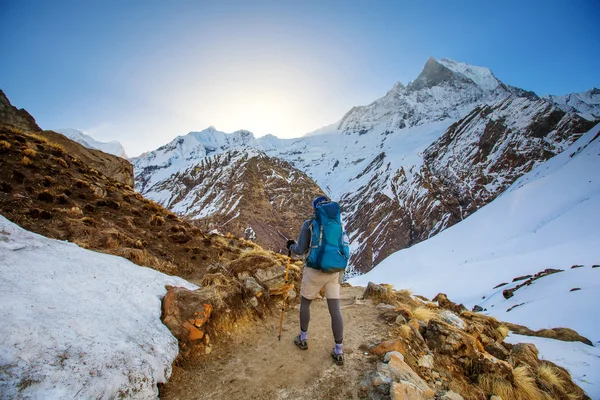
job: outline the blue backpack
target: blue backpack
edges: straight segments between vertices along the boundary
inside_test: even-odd
[[[326,202],[318,205],[315,209],[314,216],[311,223],[311,245],[306,262],[307,266],[319,270],[332,273],[344,271],[347,266],[350,257],[349,242],[341,222],[341,210],[339,204],[335,202]]]

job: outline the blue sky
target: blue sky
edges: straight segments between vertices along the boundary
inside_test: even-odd
[[[595,0],[567,1],[433,1],[240,1],[56,1],[0,0],[0,87],[15,106],[27,109],[44,129],[80,128],[99,140],[121,140],[130,156],[158,147],[176,136],[212,125],[225,132],[246,128],[259,136],[269,133],[282,137],[295,137],[339,120],[352,106],[368,103],[385,94],[397,81],[407,83],[416,77],[429,57],[445,57],[490,68],[501,81],[544,95],[577,92],[600,86],[600,35],[597,25],[600,15],[600,2]]]

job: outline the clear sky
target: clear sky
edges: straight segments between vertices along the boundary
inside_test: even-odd
[[[501,81],[544,95],[584,91],[600,85],[600,4],[599,0],[529,1],[440,0],[390,1],[206,1],[100,0],[60,1],[0,0],[0,87],[16,107],[28,109],[43,129],[78,128],[102,141],[119,140],[130,156],[156,148],[177,136],[212,125],[226,133],[245,128],[260,136],[269,133],[282,137],[295,137],[339,120],[352,106],[367,104],[385,94],[398,81],[406,83],[416,78],[429,56],[489,67]]]

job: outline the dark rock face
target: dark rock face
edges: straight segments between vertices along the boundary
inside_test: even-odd
[[[8,126],[20,129],[26,131],[41,131],[41,128],[37,124],[34,118],[24,109],[18,109],[12,106],[10,102],[2,90],[0,90],[0,125]]]

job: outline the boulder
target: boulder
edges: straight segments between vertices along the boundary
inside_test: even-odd
[[[438,400],[464,400],[463,396],[455,392],[451,391],[448,391],[444,393],[439,397],[438,396]]]
[[[428,354],[423,356],[417,361],[418,366],[423,367],[429,369],[433,369],[434,367],[434,361],[433,356],[432,354]]]
[[[385,341],[370,350],[372,354],[380,356],[390,352],[398,352],[402,354],[406,354],[406,349],[404,345],[401,341]]]
[[[386,287],[369,282],[363,296],[364,299],[373,298],[377,299],[382,298],[383,298],[387,295],[388,291]]]
[[[243,281],[244,292],[252,296],[260,297],[263,293],[264,289],[253,277],[245,277]]]
[[[392,351],[387,353],[386,353],[384,357],[384,362],[388,364],[392,356],[399,357],[404,361],[404,357],[403,354],[397,351]]]
[[[193,291],[180,287],[167,287],[167,293],[163,299],[162,308],[162,321],[166,325],[181,344],[189,343],[201,340],[204,336],[205,326],[211,315],[213,307],[213,304],[216,300],[216,292],[211,288],[203,288]]]
[[[433,302],[437,302],[440,307],[454,312],[458,314],[462,313],[463,311],[467,311],[466,307],[462,304],[457,304],[448,299],[447,295],[443,293],[440,293],[433,298]]]
[[[456,359],[483,373],[491,373],[503,376],[508,380],[512,375],[512,366],[506,362],[499,359],[485,352],[481,344],[477,342],[476,338],[461,330],[445,322],[433,319],[429,321],[426,333],[425,339],[429,348],[436,353],[448,356]]]
[[[272,267],[263,269],[259,269],[255,271],[254,275],[257,281],[271,293],[280,291],[285,285],[285,267],[281,266],[274,266]]]
[[[434,399],[434,393],[431,389],[425,392],[412,383],[404,381],[399,382],[393,382],[390,388],[390,400],[425,400]]]
[[[411,368],[402,358],[394,354],[392,354],[388,363],[387,364],[393,379],[396,382],[406,382],[417,388],[423,393],[427,393],[431,392],[431,399],[433,396],[433,392],[422,378],[415,372]]]

